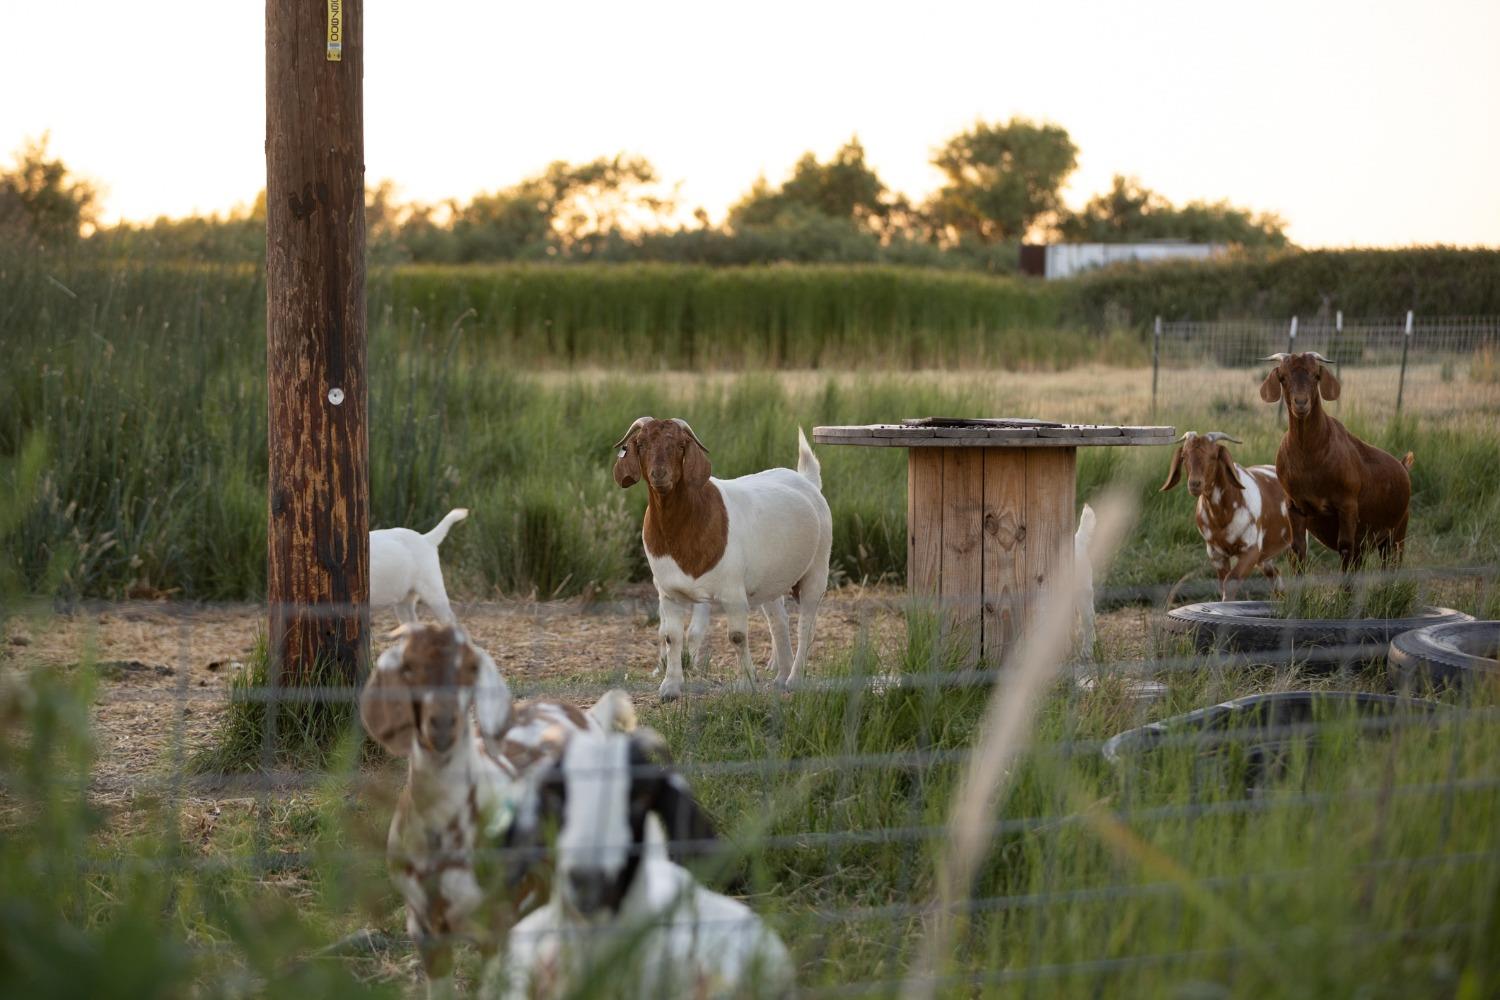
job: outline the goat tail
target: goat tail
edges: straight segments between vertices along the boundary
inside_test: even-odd
[[[799,442],[799,451],[797,467],[797,472],[807,479],[821,492],[822,485],[820,464],[811,447],[800,425],[798,430]]]
[[[637,727],[638,722],[633,703],[628,693],[620,689],[613,689],[606,692],[586,713],[603,731],[633,732]]]
[[[435,527],[425,534],[425,538],[435,546],[440,545],[446,537],[452,525],[467,518],[470,510],[466,508],[455,508],[448,513]]]
[[[1408,451],[1402,460],[1402,465],[1409,471],[1412,467],[1414,463],[1414,452]]]
[[[1089,545],[1094,532],[1096,521],[1095,512],[1089,504],[1085,503],[1083,507],[1075,537],[1077,544],[1085,551]]]

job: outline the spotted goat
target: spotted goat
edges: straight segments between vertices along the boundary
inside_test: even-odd
[[[584,995],[589,984],[611,984],[606,995],[679,1000],[725,997],[786,997],[793,992],[794,966],[781,938],[742,902],[706,888],[670,854],[710,853],[715,831],[682,776],[672,768],[666,745],[658,735],[644,728],[633,733],[589,733],[570,740],[562,758],[535,786],[535,805],[524,809],[516,828],[536,835],[547,828],[557,828],[555,885],[548,902],[515,925],[507,948],[504,997],[510,1000],[543,1000]]]
[[[1221,597],[1227,600],[1257,568],[1280,590],[1281,582],[1274,560],[1292,546],[1292,533],[1288,500],[1273,465],[1243,467],[1234,462],[1224,442],[1243,443],[1219,431],[1200,434],[1190,431],[1179,439],[1162,492],[1176,488],[1186,468],[1188,492],[1196,498],[1195,521],[1219,580]]]
[[[547,884],[537,865],[521,860],[498,865],[492,861],[509,841],[512,824],[534,778],[560,759],[568,740],[579,733],[634,729],[636,715],[626,693],[611,690],[588,713],[566,702],[544,700],[516,703],[492,658],[456,627],[404,626],[396,631],[399,642],[380,656],[360,699],[361,718],[369,734],[395,756],[408,758],[408,775],[388,831],[387,860],[392,880],[405,901],[407,929],[421,955],[431,997],[452,995],[453,945],[467,939],[476,944],[489,965],[528,902],[539,902]]]

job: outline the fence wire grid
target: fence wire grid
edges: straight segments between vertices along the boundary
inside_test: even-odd
[[[1259,399],[1258,389],[1269,367],[1262,359],[1278,352],[1316,351],[1332,362],[1345,391],[1330,407],[1337,415],[1354,406],[1362,417],[1385,419],[1405,411],[1445,414],[1500,406],[1500,317],[1438,317],[1415,315],[1387,318],[1353,318],[1336,314],[1279,320],[1156,321],[1153,332],[1153,409],[1168,412],[1183,405],[1204,406],[1231,418],[1262,409],[1276,413]]]
[[[1434,690],[1387,666],[1385,645],[1362,640],[1310,651],[1289,630],[1279,649],[1250,652],[1173,626],[1160,587],[1098,591],[1099,644],[1060,665],[1026,746],[983,830],[985,857],[964,899],[940,901],[934,882],[953,833],[948,816],[993,695],[1008,685],[1008,661],[965,667],[954,658],[946,624],[978,609],[915,604],[895,588],[845,588],[825,600],[809,673],[791,693],[769,690],[767,630],[751,625],[758,689],[738,690],[734,656],[716,615],[707,664],[690,665],[684,699],[658,702],[653,601],[467,603],[456,610],[472,641],[491,653],[517,698],[558,697],[586,706],[612,687],[626,691],[716,825],[717,839],[680,843],[703,885],[742,899],[791,949],[800,996],[1168,994],[1195,987],[1220,995],[1334,993],[1366,984],[1426,992],[1489,973],[1500,876],[1500,709],[1492,682]],[[382,989],[422,996],[421,969],[386,867],[386,831],[406,772],[363,738],[354,708],[362,686],[332,677],[277,683],[264,651],[265,607],[99,603],[62,610],[13,608],[5,619],[3,793],[9,862],[23,864],[33,892],[96,894],[95,909],[142,891],[184,949],[175,959],[200,994],[302,988],[351,997]],[[1353,594],[1353,618],[1380,587],[1410,585],[1421,601],[1493,613],[1495,566],[1307,580],[1305,586]],[[950,955],[913,985],[918,945],[939,914],[959,920]],[[547,862],[551,847],[484,842],[469,859],[486,870]],[[487,996],[474,949],[460,949],[459,987]],[[296,745],[317,713],[330,720],[322,749]],[[377,655],[395,619],[377,610],[370,625]],[[579,995],[631,995],[616,981]],[[1254,695],[1250,707],[1191,713]],[[1309,690],[1304,710],[1278,711]],[[82,831],[62,821],[76,805]]]

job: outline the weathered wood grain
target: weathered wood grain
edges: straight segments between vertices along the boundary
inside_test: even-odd
[[[1018,638],[1027,614],[1026,560],[1028,532],[1026,521],[1027,456],[1025,452],[1009,449],[987,449],[979,453],[983,455],[983,505],[982,509],[984,598],[981,631],[983,659],[996,666]]]
[[[1038,449],[1027,452],[1026,507],[1027,536],[1026,541],[1026,580],[1029,607],[1035,607],[1043,594],[1055,586],[1071,586],[1071,560],[1066,557],[1071,549],[1075,526],[1073,519],[1076,485],[1076,451],[1072,449]]]
[[[269,482],[268,572],[269,638],[276,678],[307,679],[318,661],[333,672],[323,679],[353,682],[362,672],[368,652],[368,464],[366,352],[362,0],[343,0],[342,61],[327,61],[327,5],[303,0],[268,0],[266,8],[267,330]]]
[[[982,527],[984,452],[972,449],[954,449],[941,452],[943,465],[942,532],[940,595],[945,614],[945,626],[953,637],[953,647],[962,665],[973,666],[980,658],[980,621],[984,593]]]
[[[908,463],[908,588],[911,595],[920,601],[930,601],[934,607],[939,594],[942,556],[943,452],[923,449],[910,451]]]

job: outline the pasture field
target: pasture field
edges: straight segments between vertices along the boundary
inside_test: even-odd
[[[421,996],[422,986],[383,861],[385,829],[403,773],[346,724],[320,759],[224,754],[229,703],[263,670],[265,403],[260,282],[254,273],[154,268],[54,274],[0,268],[0,325],[9,359],[0,379],[0,996]],[[549,342],[544,321],[508,348],[484,322],[486,285],[469,300],[372,308],[370,427],[373,524],[428,527],[453,505],[474,510],[442,548],[450,588],[475,639],[492,651],[518,693],[591,698],[622,685],[663,735],[731,848],[709,880],[745,897],[789,942],[807,994],[897,996],[929,920],[949,810],[995,678],[957,671],[931,626],[903,605],[906,463],[900,450],[819,447],[835,523],[835,574],[806,688],[788,696],[731,692],[728,647],[716,630],[713,666],[680,704],[657,706],[649,673],[656,638],[638,532],[643,496],[610,480],[611,445],[641,413],[689,418],[724,477],[793,461],[797,427],[959,413],[1147,423],[1151,380],[1139,337],[1024,324],[981,329],[979,367],[956,367],[952,351],[978,328],[962,318],[916,350],[885,351],[896,326],[857,319],[809,356],[823,323],[813,290],[783,349],[727,352],[701,374],[649,350],[650,312],[631,344]],[[1106,764],[1100,744],[1117,731],[1240,695],[1305,687],[1387,689],[1380,670],[1308,677],[1286,662],[1243,666],[1192,654],[1159,632],[1158,615],[1175,583],[1209,575],[1185,493],[1157,494],[1169,457],[1165,449],[1083,450],[1079,500],[1122,482],[1140,497],[1140,517],[1101,592],[1099,667],[1081,668],[1048,688],[1031,742],[994,814],[993,835],[939,988],[939,996],[1484,997],[1500,993],[1499,717],[1493,688],[1444,693],[1438,716],[1379,737],[1337,714],[1294,736],[1276,766],[1184,743],[1134,767]],[[1500,613],[1500,417],[1490,368],[1414,368],[1400,421],[1383,401],[1389,371],[1352,376],[1337,415],[1372,442],[1417,456],[1408,568],[1422,598],[1492,617]],[[1223,372],[1174,391],[1155,422],[1237,434],[1242,463],[1271,461],[1280,433],[1274,408],[1250,401],[1244,372]],[[751,624],[756,661],[765,662],[765,628]],[[1141,698],[1140,677],[1162,682],[1161,697]]]
[[[640,414],[684,416],[711,448],[717,475],[731,476],[793,461],[797,428],[935,414],[1019,415],[1083,421],[1150,421],[1150,372],[1126,349],[1123,368],[1098,363],[1059,371],[998,368],[934,369],[940,355],[920,355],[897,371],[880,367],[882,332],[868,331],[870,363],[857,372],[834,369],[698,373],[667,370],[671,355],[646,352],[638,365],[527,370],[461,311],[450,325],[432,326],[423,315],[373,321],[370,352],[372,524],[427,527],[456,505],[475,510],[443,550],[460,595],[534,594],[544,598],[598,593],[647,575],[636,537],[643,496],[617,492],[609,476],[610,446]],[[9,488],[19,490],[23,454],[33,456],[37,500],[21,510],[5,565],[26,592],[72,597],[166,596],[197,600],[252,600],[263,592],[266,458],[263,334],[256,325],[264,289],[252,270],[125,267],[102,275],[84,268],[64,283],[28,265],[0,275],[10,292],[0,317],[9,362],[0,372],[0,454]],[[1383,367],[1356,371],[1337,412],[1358,432],[1393,452],[1416,451],[1412,565],[1495,562],[1500,546],[1500,406],[1492,371],[1478,359],[1468,366],[1417,365],[1410,376],[1404,420],[1389,419],[1392,373]],[[835,519],[835,580],[900,580],[904,577],[905,469],[900,451],[822,447],[820,451]],[[1140,486],[1145,517],[1110,579],[1116,585],[1168,585],[1202,563],[1183,496],[1152,497],[1169,457],[1154,450],[1083,450],[1079,498],[1118,476]],[[1228,431],[1246,440],[1235,454],[1244,462],[1272,461],[1279,433],[1274,409],[1254,400],[1254,372],[1173,373],[1155,422]],[[1122,336],[1062,332],[1052,340],[1080,337],[1105,361]],[[1029,344],[1028,335],[996,329],[985,342]]]

